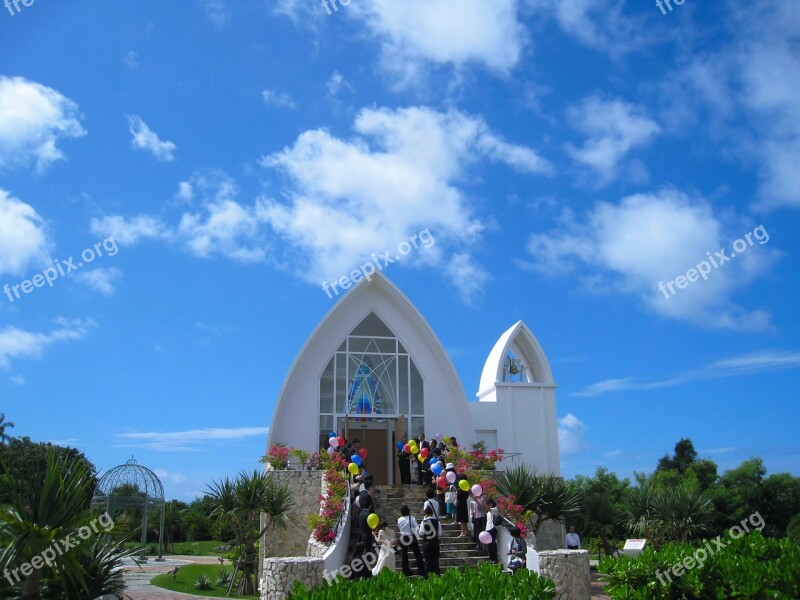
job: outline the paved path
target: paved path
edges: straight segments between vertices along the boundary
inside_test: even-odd
[[[123,567],[123,578],[125,582],[125,600],[186,600],[190,599],[199,600],[210,599],[208,597],[169,591],[150,584],[150,580],[158,574],[170,572],[174,567],[193,563],[218,564],[217,558],[208,556],[169,556],[164,562],[158,562],[151,560],[138,566],[133,560],[125,560]]]

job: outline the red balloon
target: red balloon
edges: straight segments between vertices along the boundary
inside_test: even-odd
[[[358,453],[361,457],[362,459],[366,459],[368,454],[367,450],[365,448],[361,448]]]
[[[445,476],[439,476],[437,479],[437,483],[440,488],[445,489],[447,486],[447,481]]]
[[[425,458],[428,456],[429,452],[428,448],[424,448],[420,451],[420,455],[424,458]]]
[[[339,436],[338,439],[339,447],[344,447],[345,445],[345,439],[343,436]]]
[[[410,453],[410,448],[409,444],[405,444],[404,449],[403,447],[404,452],[409,453]]]

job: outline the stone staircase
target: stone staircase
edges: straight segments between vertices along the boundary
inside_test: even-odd
[[[426,499],[424,486],[413,484],[412,485],[378,486],[379,490],[376,500],[375,511],[381,519],[387,521],[390,527],[397,533],[397,520],[400,516],[401,505],[407,504],[411,513],[418,521],[422,522],[422,507]],[[459,538],[460,530],[458,523],[449,524],[449,519],[443,518],[442,523],[443,535],[440,541],[440,567],[442,571],[453,568],[462,569],[467,566],[476,566],[480,563],[488,560],[488,554],[482,550],[477,550],[472,538]],[[356,518],[352,522],[349,555],[358,539],[358,522]],[[416,562],[413,552],[409,552],[409,563],[412,573],[417,573]],[[401,553],[396,552],[396,571],[402,572]]]

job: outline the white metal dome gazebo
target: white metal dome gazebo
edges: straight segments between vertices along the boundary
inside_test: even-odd
[[[113,517],[118,510],[131,509],[141,509],[142,516],[140,561],[146,561],[146,543],[148,516],[152,510],[160,510],[158,560],[164,560],[162,555],[165,503],[163,485],[159,479],[153,471],[139,464],[132,458],[124,464],[113,468],[106,472],[99,481],[94,495],[92,499],[92,505],[96,507],[104,506],[107,513]]]

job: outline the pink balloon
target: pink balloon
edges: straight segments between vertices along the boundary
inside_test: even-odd
[[[457,477],[455,472],[451,471],[447,473],[446,477],[447,481],[451,484],[455,482]]]
[[[472,486],[471,490],[472,494],[476,497],[480,497],[483,493],[482,487],[478,484],[476,484]]]
[[[492,539],[491,535],[488,531],[484,531],[479,534],[478,538],[480,542],[484,544],[487,544],[491,543]]]
[[[442,441],[443,439],[443,437],[441,433],[437,433],[435,436],[435,439],[438,441]]]
[[[339,444],[339,442],[337,437],[333,437],[329,438],[329,446],[333,448],[337,448]]]

